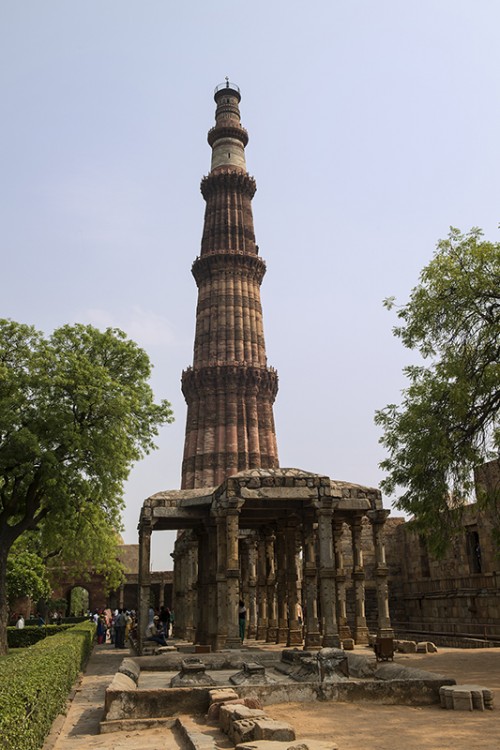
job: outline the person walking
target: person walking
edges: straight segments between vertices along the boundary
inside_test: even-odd
[[[239,623],[239,636],[242,642],[244,641],[246,626],[246,608],[243,600],[240,600],[239,603],[238,615]]]
[[[115,618],[114,626],[115,632],[115,648],[120,649],[125,648],[125,637],[126,617],[123,609],[119,609],[118,614]]]
[[[168,607],[163,606],[160,608],[159,619],[164,637],[167,639],[169,635],[170,621],[170,611]]]

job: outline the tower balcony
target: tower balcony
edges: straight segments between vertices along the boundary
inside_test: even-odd
[[[240,88],[234,83],[230,82],[227,77],[224,82],[217,85],[214,90],[214,98],[216,102],[221,93],[226,93],[230,95],[236,96],[239,102],[241,98]]]

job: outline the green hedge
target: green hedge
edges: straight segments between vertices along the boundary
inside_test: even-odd
[[[65,631],[73,626],[70,624],[62,624],[64,625],[26,626],[21,629],[14,627],[7,627],[7,633],[8,645],[9,649],[18,648],[25,648],[32,645],[49,636],[55,635]]]
[[[79,672],[83,669],[92,651],[95,629],[95,623],[85,622],[68,629],[64,632],[45,639],[33,646],[15,652],[0,660],[0,747],[4,750],[37,750],[41,748],[55,718],[63,710],[69,693]]]

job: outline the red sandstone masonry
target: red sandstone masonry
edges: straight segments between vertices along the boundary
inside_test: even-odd
[[[230,90],[216,93],[216,126],[209,131],[208,141],[217,157],[215,166],[201,184],[201,191],[206,203],[205,217],[200,256],[194,262],[192,271],[198,287],[198,298],[193,365],[182,374],[182,388],[188,407],[182,474],[182,489],[216,485],[236,472],[252,468],[278,468],[278,453],[272,406],[278,390],[277,372],[267,366],[260,290],[266,263],[259,257],[255,239],[251,202],[256,189],[255,181],[244,168],[243,150],[248,141],[248,134],[240,123],[239,96]],[[223,143],[228,150],[226,163],[220,163]],[[232,163],[230,151],[234,146],[236,161]]]

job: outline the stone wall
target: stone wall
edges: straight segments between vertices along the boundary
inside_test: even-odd
[[[462,635],[478,638],[500,639],[500,561],[498,545],[495,539],[493,529],[496,519],[496,507],[494,501],[492,510],[483,509],[476,503],[465,507],[463,516],[462,529],[455,535],[444,558],[437,560],[430,552],[424,539],[410,529],[403,518],[389,518],[385,530],[387,560],[390,568],[389,587],[392,623],[397,632],[409,631],[447,634],[451,636]],[[475,476],[483,482],[478,492],[485,487],[489,493],[496,492],[500,484],[499,462],[494,461],[478,469]]]

